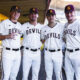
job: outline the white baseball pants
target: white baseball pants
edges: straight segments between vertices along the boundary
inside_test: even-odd
[[[62,64],[63,58],[62,51],[50,52],[45,50],[45,66],[46,76],[46,80],[52,80],[53,70],[53,68],[55,73],[56,79],[57,80],[62,80]]]
[[[3,49],[2,56],[2,63],[3,71],[2,80],[10,80],[8,79],[12,80],[16,80],[17,75],[19,70],[21,59],[21,54],[19,49],[19,51],[15,51]]]
[[[23,79],[21,80],[28,80],[28,77],[31,66],[32,66],[32,80],[38,80],[38,76],[40,68],[41,60],[41,54],[40,50],[34,51],[36,52],[24,49],[23,52]]]
[[[74,73],[76,77],[76,80],[80,80],[80,51],[76,51],[72,52],[66,51],[65,58],[65,69],[67,80],[74,80]]]

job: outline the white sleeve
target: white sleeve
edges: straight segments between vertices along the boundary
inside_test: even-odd
[[[24,23],[21,27],[21,31],[23,35],[25,31],[25,26]]]
[[[41,40],[45,40],[44,29],[42,27],[41,32],[41,37],[40,35]]]
[[[0,24],[0,34],[4,35],[5,31],[5,25],[2,21]]]
[[[21,37],[23,33],[22,30],[22,25],[20,23],[20,31]]]
[[[78,25],[78,30],[80,35],[80,22],[76,25]]]
[[[62,38],[65,37],[64,30],[65,26],[63,24],[62,26],[61,30],[62,34],[61,38],[62,36]]]
[[[62,38],[65,43],[66,43],[66,35],[65,31],[66,27],[66,24],[65,24],[63,29]]]

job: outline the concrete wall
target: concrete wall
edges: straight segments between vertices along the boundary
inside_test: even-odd
[[[78,1],[74,2],[67,1],[61,0],[52,0],[50,6],[51,8],[55,8],[64,9],[65,5],[69,4],[73,4],[76,8],[78,10],[80,10],[80,2],[76,2]]]

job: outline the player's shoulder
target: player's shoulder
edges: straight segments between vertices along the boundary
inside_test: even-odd
[[[64,23],[58,22],[57,25],[61,27],[64,27]]]
[[[37,23],[37,25],[43,25],[41,23]]]
[[[77,19],[75,22],[75,24],[79,24],[80,26],[80,19]]]
[[[21,25],[21,23],[20,22],[16,22],[19,24],[17,25]]]
[[[64,23],[59,22],[58,21],[57,26],[59,29],[63,29],[64,27]]]
[[[42,25],[44,26],[40,29],[43,31],[47,30],[48,29],[48,25]]]
[[[37,26],[41,28],[45,25],[44,24],[38,23],[37,22]]]
[[[63,32],[65,27],[65,25],[64,27],[65,23],[58,22],[57,25],[59,26],[57,26],[59,30],[59,31]]]
[[[29,22],[24,22],[26,23],[22,24],[23,27],[27,27],[29,24]]]
[[[10,24],[10,20],[8,19],[4,20],[0,23],[0,26],[3,26],[6,27],[4,26]]]
[[[22,28],[22,24],[19,22],[18,21],[16,25],[18,25],[17,28],[21,30]]]
[[[5,23],[3,24],[8,23],[10,22],[9,19],[5,19],[7,20],[4,20],[0,23]]]

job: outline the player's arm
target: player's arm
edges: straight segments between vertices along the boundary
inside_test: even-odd
[[[41,39],[41,41],[44,45],[45,42],[46,41]]]
[[[14,39],[15,35],[15,33],[11,33],[13,34],[5,35],[0,34],[0,40],[10,39]]]
[[[45,40],[45,38],[44,31],[42,29],[41,32],[40,39],[43,44],[44,44]]]
[[[13,39],[16,34],[14,33],[9,34],[7,35],[5,34],[6,30],[5,24],[4,21],[0,23],[0,40],[11,39]]]
[[[62,41],[66,43],[66,38],[65,35],[66,37],[64,30],[65,32],[64,28],[65,30],[65,26],[63,26],[62,33],[62,37],[61,35]]]
[[[63,40],[66,44],[66,39],[64,38],[63,39]]]
[[[63,42],[67,43],[66,42],[66,40],[64,32],[63,31],[62,38]]]
[[[7,38],[7,35],[4,35],[4,36],[0,34],[0,40],[3,40]]]

